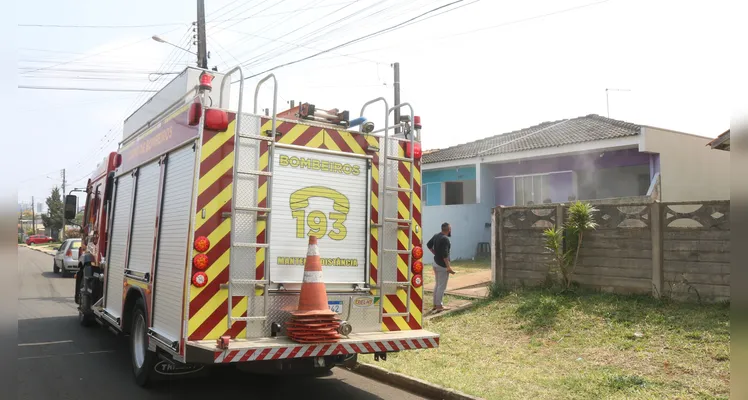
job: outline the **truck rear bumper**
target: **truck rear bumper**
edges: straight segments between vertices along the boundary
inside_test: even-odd
[[[230,342],[228,350],[217,349],[215,341],[187,341],[187,358],[190,363],[228,363],[288,359],[292,358],[315,357],[356,354],[394,352],[408,350],[435,348],[439,346],[439,335],[425,330],[414,330],[410,331],[384,332],[351,334],[335,343],[303,344],[295,342],[286,337],[247,339],[237,339]]]

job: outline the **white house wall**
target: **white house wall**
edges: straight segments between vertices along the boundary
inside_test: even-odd
[[[661,179],[661,200],[670,202],[675,201],[691,201],[724,200],[730,199],[729,180],[729,152],[717,151],[706,145],[713,139],[698,136],[649,127],[642,127],[641,151],[660,153],[659,159]]]
[[[451,253],[451,259],[471,259],[475,257],[478,243],[483,242],[490,242],[490,230],[491,212],[494,202],[493,177],[491,168],[476,168],[476,197],[480,198],[480,203],[474,204],[452,205],[434,205],[430,206],[422,205],[422,219],[424,243],[428,241],[433,235],[440,231],[441,223],[446,222],[451,223],[454,234],[451,239],[452,248]],[[425,258],[430,264],[433,260],[429,252]]]

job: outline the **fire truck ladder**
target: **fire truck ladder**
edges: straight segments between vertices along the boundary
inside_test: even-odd
[[[271,219],[268,215],[272,212],[270,207],[261,207],[257,204],[241,204],[241,199],[237,195],[238,179],[265,176],[268,194],[266,198],[271,199],[273,168],[273,159],[275,151],[276,123],[278,87],[274,74],[270,74],[257,83],[254,98],[254,115],[258,114],[258,95],[261,87],[267,80],[272,79],[274,91],[273,97],[272,124],[270,135],[266,136],[261,132],[258,136],[241,133],[239,119],[241,114],[243,74],[239,68],[240,76],[240,92],[235,139],[234,166],[234,177],[232,204],[231,241],[232,249],[241,248],[265,249],[265,259],[270,260],[269,250]],[[228,328],[232,327],[233,323],[239,321],[267,321],[268,309],[268,296],[270,281],[270,268],[265,268],[264,279],[232,279],[231,268],[244,268],[247,261],[237,257],[237,251],[231,251],[230,256],[228,288]],[[264,243],[238,241],[236,237],[237,223],[245,215],[255,215],[254,221],[258,221],[261,213],[266,216],[265,239]],[[268,171],[246,169],[240,161],[240,145],[255,142],[258,146],[263,142],[268,142]],[[261,289],[263,298],[263,310],[262,315],[249,315],[245,317],[234,317],[232,313],[234,292],[238,290],[241,296],[248,297],[248,287],[253,293],[250,306],[254,314],[257,289]],[[254,276],[255,266],[253,263],[250,270],[250,276]],[[254,203],[258,198],[254,196]],[[224,78],[224,82],[229,79]]]
[[[414,180],[412,170],[414,166],[414,150],[410,151],[409,157],[403,157],[389,154],[390,142],[398,143],[402,140],[390,137],[390,129],[405,128],[407,125],[398,120],[391,128],[388,123],[390,115],[396,110],[407,106],[410,111],[410,121],[413,121],[414,113],[412,106],[408,103],[403,103],[390,108],[384,98],[379,98],[366,103],[363,107],[361,113],[362,118],[367,105],[380,101],[384,102],[386,111],[384,132],[383,153],[384,162],[380,164],[382,172],[383,197],[381,202],[377,225],[380,229],[379,254],[388,253],[393,253],[398,256],[407,254],[407,280],[383,281],[383,273],[377,274],[377,287],[381,290],[386,287],[404,288],[406,292],[406,311],[399,313],[383,313],[384,300],[380,302],[380,319],[387,317],[405,317],[410,323],[411,293],[411,283],[413,208],[413,194]],[[408,219],[399,219],[396,212],[394,218],[388,218],[386,212],[387,192],[400,193],[407,193],[409,198],[409,208]],[[408,188],[399,187],[397,181],[391,186],[388,182],[388,169],[389,161],[407,162],[411,171]],[[408,237],[407,246],[405,250],[383,248],[384,241],[381,236],[385,231],[386,224],[396,224],[398,232],[402,229]],[[414,148],[415,136],[415,130],[411,130],[409,137],[410,150]],[[394,267],[397,271],[397,260]],[[395,238],[396,244],[399,238]]]

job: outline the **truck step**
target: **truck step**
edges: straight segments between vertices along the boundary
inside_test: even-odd
[[[405,255],[410,254],[410,251],[408,250],[387,249],[383,249],[384,252],[400,254]]]
[[[267,316],[253,316],[251,317],[231,317],[231,322],[246,321],[246,322],[253,321],[262,321],[267,319]]]
[[[412,163],[414,159],[402,157],[396,156],[389,156],[388,154],[387,159],[390,160],[405,162]]]
[[[267,142],[273,141],[273,138],[266,136],[252,135],[248,135],[240,134],[237,136],[241,139],[260,140],[265,141],[269,141]]]
[[[413,189],[407,188],[403,188],[387,186],[385,190],[397,192],[412,193],[413,191]]]
[[[271,177],[273,173],[261,171],[245,171],[243,172],[237,172],[237,173],[240,177],[263,176]]]
[[[235,206],[234,211],[239,212],[271,212],[271,208],[263,207],[236,207]]]
[[[412,224],[412,221],[408,219],[389,218],[384,218],[385,222],[396,223]]]
[[[238,242],[233,244],[234,247],[240,247],[259,248],[268,248],[270,244],[266,243],[246,243]]]

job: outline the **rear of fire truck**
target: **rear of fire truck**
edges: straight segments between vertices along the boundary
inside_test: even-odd
[[[102,269],[91,281],[101,286],[101,297],[92,299],[90,311],[98,322],[130,336],[133,370],[139,385],[163,375],[186,375],[212,365],[231,363],[256,371],[315,371],[354,361],[359,353],[373,353],[378,361],[391,352],[438,347],[439,336],[422,328],[423,271],[421,217],[420,120],[407,102],[391,108],[383,97],[364,104],[358,119],[336,109],[324,110],[306,102],[279,114],[277,108],[277,85],[273,74],[258,82],[253,113],[243,109],[244,78],[239,67],[224,74],[189,67],[183,76],[199,76],[199,82],[171,83],[124,123],[126,130],[134,132],[118,151],[106,233],[109,245]],[[286,328],[303,289],[308,242],[313,235],[317,240],[328,306],[337,315],[339,338],[321,343],[291,341]],[[257,96],[261,86],[272,80],[274,92],[272,112],[264,116],[257,112]],[[378,116],[385,124],[378,130],[367,118],[366,107],[381,102],[385,111]],[[236,103],[230,99],[228,81],[239,81]],[[390,127],[391,114],[403,109],[403,117]],[[160,100],[165,105],[159,110],[152,107]]]

